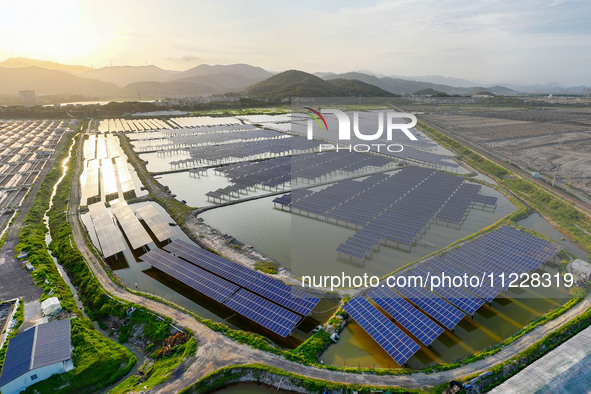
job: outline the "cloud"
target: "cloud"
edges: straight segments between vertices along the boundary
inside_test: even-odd
[[[172,62],[179,63],[184,63],[203,62],[204,58],[197,56],[188,54],[180,57],[167,57],[166,59]]]

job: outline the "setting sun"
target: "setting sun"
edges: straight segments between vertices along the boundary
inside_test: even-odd
[[[105,45],[112,35],[110,31],[100,27],[100,20],[90,24],[86,17],[85,3],[73,1],[51,2],[23,1],[6,3],[3,6],[3,50],[7,52],[28,57],[41,58],[56,61],[68,61],[83,58],[105,49]]]

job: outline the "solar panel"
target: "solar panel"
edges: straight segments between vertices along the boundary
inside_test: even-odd
[[[461,277],[467,273],[465,269],[463,270],[457,266],[438,256],[431,259],[425,263],[426,265],[431,271],[440,273],[443,272],[446,274]],[[492,286],[487,280],[481,286],[473,287],[469,287],[468,290],[487,301],[490,302],[503,290],[501,288]]]
[[[150,204],[137,208],[136,212],[139,214],[159,241],[162,242],[173,237],[177,233],[165,220],[158,212],[154,206]]]
[[[428,346],[440,335],[445,331],[442,328],[421,312],[397,294],[389,289],[383,287],[379,287],[369,291],[368,296],[389,315],[398,322],[425,345]]]
[[[71,327],[69,318],[64,320],[54,321],[50,323],[37,326],[37,331],[35,343],[35,348],[33,362],[31,369],[36,369],[62,361],[67,360],[71,358]]]
[[[289,334],[301,319],[302,317],[263,298],[244,289],[241,289],[226,301],[224,305],[279,335],[285,337]]]
[[[454,286],[444,282],[441,286],[435,288],[431,291],[441,296],[465,312],[469,315],[473,315],[480,306],[484,305],[484,300],[475,296],[463,288]],[[425,264],[418,264],[413,266],[411,270],[407,275],[419,275],[425,278],[431,274],[430,271]]]
[[[397,287],[397,289],[404,297],[408,299],[428,314],[434,318],[446,327],[451,330],[466,316],[466,314],[447,302],[422,287]]]
[[[311,296],[305,292],[287,285],[277,280],[262,274],[210,252],[200,248],[196,245],[180,240],[176,240],[165,246],[164,249],[188,261],[193,264],[252,291],[261,296],[277,303],[282,306],[305,316],[309,314],[319,301],[319,299]]]
[[[28,371],[30,366],[34,341],[35,328],[28,330],[21,334],[13,338],[9,341],[4,363],[2,369],[0,379],[0,387],[12,381]]]
[[[369,301],[361,297],[350,299],[344,306],[345,310],[400,366],[404,365],[410,357],[420,349],[420,346],[373,306]]]
[[[150,264],[155,268],[178,280],[196,290],[221,303],[225,301],[240,288],[239,287],[227,281],[182,260],[160,249],[156,249],[143,254],[140,259]]]
[[[126,235],[134,250],[139,248],[153,241],[125,201],[112,201],[111,204],[113,208],[113,212]]]
[[[102,201],[88,206],[94,228],[104,257],[107,258],[116,254],[126,249],[125,241],[120,231],[114,223],[110,214]]]

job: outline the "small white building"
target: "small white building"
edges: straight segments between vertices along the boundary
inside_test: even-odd
[[[590,280],[591,278],[591,264],[580,259],[575,259],[571,264],[571,269],[573,274],[574,274],[581,277],[586,280]]]
[[[48,316],[57,313],[61,312],[61,304],[58,298],[59,297],[52,297],[45,300],[41,303],[41,308],[44,315],[44,316]]]
[[[73,369],[70,320],[66,319],[38,325],[31,328],[9,340],[4,363],[0,376],[0,391],[4,394],[15,394],[38,382],[46,379],[55,374],[63,373]]]

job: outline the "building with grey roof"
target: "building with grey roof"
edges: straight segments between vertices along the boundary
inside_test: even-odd
[[[28,387],[53,375],[66,372],[74,368],[72,357],[71,330],[70,320],[66,319],[37,325],[16,336],[9,341],[4,363],[0,376],[0,391],[4,394],[10,394],[17,393]]]

